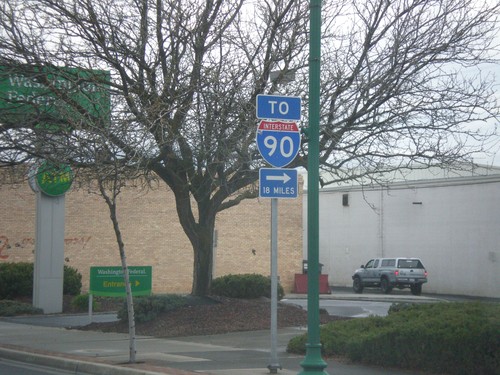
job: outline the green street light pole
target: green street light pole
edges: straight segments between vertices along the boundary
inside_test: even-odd
[[[310,0],[310,41],[309,74],[309,126],[307,134],[309,139],[308,148],[308,266],[308,341],[306,345],[306,357],[301,363],[303,370],[300,375],[324,374],[328,375],[324,370],[327,365],[321,356],[319,309],[319,180],[319,129],[320,107],[320,68],[321,46],[321,0]]]

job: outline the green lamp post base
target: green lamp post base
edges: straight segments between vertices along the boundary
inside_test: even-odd
[[[316,375],[320,374],[327,375],[329,374],[323,370],[327,367],[327,363],[322,359],[321,354],[321,344],[315,345],[310,344],[306,344],[306,355],[304,360],[300,363],[303,369],[298,375]]]

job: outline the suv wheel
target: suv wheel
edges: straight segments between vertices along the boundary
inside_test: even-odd
[[[422,289],[422,284],[413,284],[415,285],[411,285],[410,289],[412,294],[417,296],[421,295]]]
[[[384,277],[381,279],[380,286],[383,293],[387,294],[391,293],[392,289],[392,288],[390,285],[389,280],[385,277]]]
[[[355,277],[353,280],[353,289],[355,293],[361,294],[363,291],[363,286],[360,278],[359,277]]]

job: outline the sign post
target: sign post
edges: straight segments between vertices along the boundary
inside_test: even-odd
[[[319,131],[320,109],[320,70],[321,48],[321,0],[310,0],[310,24],[309,91],[309,124],[308,133],[309,137],[308,152],[308,238],[308,302],[307,306],[308,322],[308,330],[305,359],[300,363],[303,368],[299,375],[311,375],[316,374],[329,375],[324,369],[328,366],[321,356],[321,350],[319,318],[319,186]]]
[[[296,198],[298,194],[298,183],[297,170],[280,168],[291,163],[298,153],[300,145],[300,132],[296,123],[291,121],[300,121],[301,99],[297,97],[293,97],[266,95],[258,95],[256,106],[257,117],[263,120],[259,123],[256,136],[257,146],[264,160],[276,168],[260,168],[259,173],[259,196],[263,198],[271,198],[271,327],[271,358],[268,368],[272,374],[276,374],[278,369],[282,368],[279,362],[277,354],[277,310],[278,268],[277,264],[278,258],[278,246],[277,242],[278,228],[278,198]]]
[[[59,133],[71,131],[75,125],[79,127],[83,124],[107,126],[110,121],[110,112],[111,108],[109,87],[110,73],[106,71],[61,67],[22,65],[0,66],[0,123],[12,123],[30,127],[50,133],[50,138],[57,140]],[[62,312],[64,263],[64,221],[65,193],[71,186],[73,174],[69,166],[53,164],[46,162],[31,171],[30,185],[36,194],[36,232],[33,289],[33,305],[43,309],[45,314]],[[42,148],[46,145],[40,144]]]
[[[99,296],[122,297],[126,296],[126,288],[123,268],[119,266],[103,267],[98,266],[90,268],[89,298],[88,305],[89,322],[92,323],[93,295]],[[132,266],[127,267],[132,294],[137,296],[146,295],[150,295],[152,290],[152,266]]]
[[[73,173],[69,165],[61,164],[57,165],[46,161],[32,167],[29,173],[29,180],[31,188],[36,194],[36,232],[33,286],[33,305],[44,310],[45,314],[62,312],[63,304],[64,249],[64,226],[65,194],[71,186],[73,179]]]

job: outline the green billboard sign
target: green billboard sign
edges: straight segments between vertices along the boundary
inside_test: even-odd
[[[14,67],[0,66],[0,123],[33,124],[51,131],[70,130],[76,127],[85,127],[90,125],[110,123],[110,93],[109,89],[110,75],[108,71],[58,67],[36,67],[22,65]]]
[[[126,295],[124,275],[122,267],[118,266],[111,266],[107,267],[98,266],[90,268],[90,281],[89,294],[97,296],[102,296],[121,297]],[[150,295],[152,291],[152,266],[132,266],[128,268],[129,279],[131,285],[132,295],[137,296]]]

